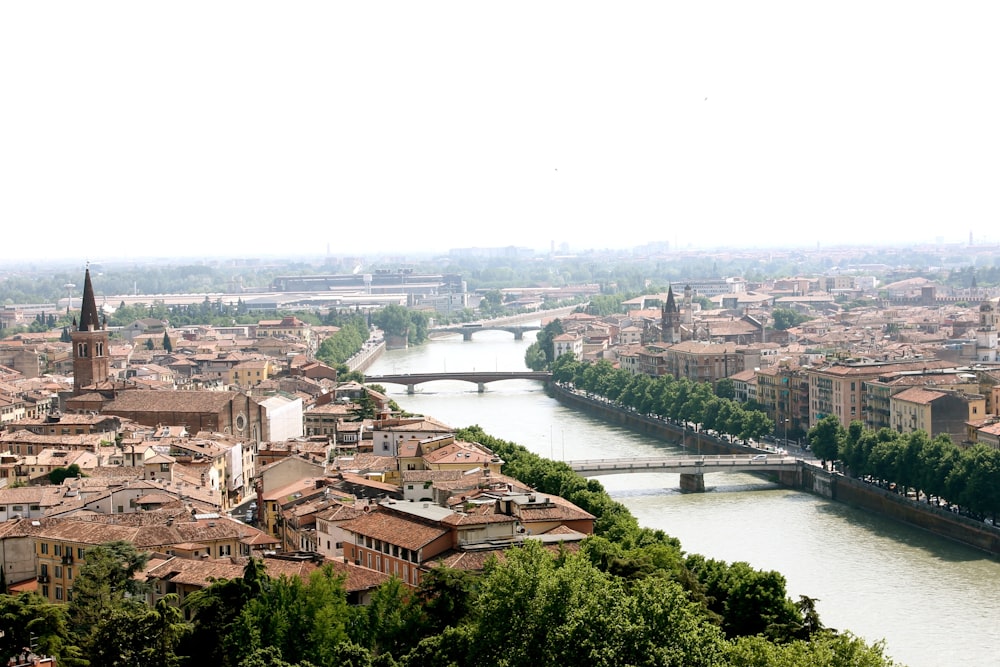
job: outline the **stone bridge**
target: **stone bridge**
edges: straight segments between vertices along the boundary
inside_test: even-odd
[[[715,472],[766,472],[777,473],[783,482],[796,482],[801,475],[802,460],[794,457],[777,455],[737,455],[701,456],[676,455],[663,457],[648,457],[578,460],[565,462],[577,473],[587,477],[614,474],[661,472],[680,473],[680,484],[682,491],[704,492],[704,474]]]
[[[540,330],[542,326],[538,325],[505,324],[486,323],[482,324],[472,324],[441,326],[432,328],[428,330],[428,334],[453,333],[457,333],[462,335],[464,341],[471,341],[473,334],[482,331],[491,331],[495,330],[504,331],[514,334],[515,340],[521,340],[526,331]]]
[[[527,371],[493,372],[482,371],[398,374],[374,375],[365,377],[365,384],[395,384],[407,386],[407,394],[413,394],[416,386],[423,383],[441,380],[458,380],[476,384],[480,393],[485,392],[485,385],[492,382],[515,379],[523,379],[547,382],[551,379],[551,372],[545,371]]]

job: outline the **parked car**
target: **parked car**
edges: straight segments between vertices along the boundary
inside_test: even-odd
[[[750,462],[757,461],[766,461],[767,459],[767,454],[757,454],[759,455],[752,456],[750,460],[752,461]]]

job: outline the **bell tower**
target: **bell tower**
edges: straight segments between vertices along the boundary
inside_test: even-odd
[[[672,285],[668,289],[666,302],[661,309],[661,341],[667,343],[676,343],[681,342],[680,315],[672,289]]]
[[[109,337],[105,324],[99,320],[95,297],[88,265],[86,270],[79,324],[74,318],[74,325],[70,333],[73,349],[74,396],[81,394],[85,388],[108,380],[110,373]]]

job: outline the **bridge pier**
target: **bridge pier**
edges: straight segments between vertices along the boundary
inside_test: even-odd
[[[680,476],[680,488],[682,492],[700,493],[705,491],[704,475],[700,473],[682,473]]]
[[[518,329],[514,331],[514,336],[515,340],[522,340],[524,332],[520,329]]]
[[[478,393],[485,393],[486,387],[485,383],[479,382],[481,383],[477,383]]]
[[[462,336],[463,334],[463,341],[472,341],[472,331],[463,331]]]
[[[415,386],[414,384],[411,384],[407,385],[407,394],[410,395],[414,395],[415,393]]]

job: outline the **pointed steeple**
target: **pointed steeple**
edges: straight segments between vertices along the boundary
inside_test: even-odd
[[[676,343],[681,341],[679,310],[677,306],[674,294],[671,286],[669,286],[666,300],[661,309],[661,342]]]
[[[672,290],[672,286],[668,286],[668,290],[666,303],[664,308],[666,312],[675,313],[679,311],[676,305],[675,300],[674,294]]]
[[[95,297],[88,266],[86,270],[79,324],[79,331],[95,331],[101,329],[101,324],[98,315]]]

